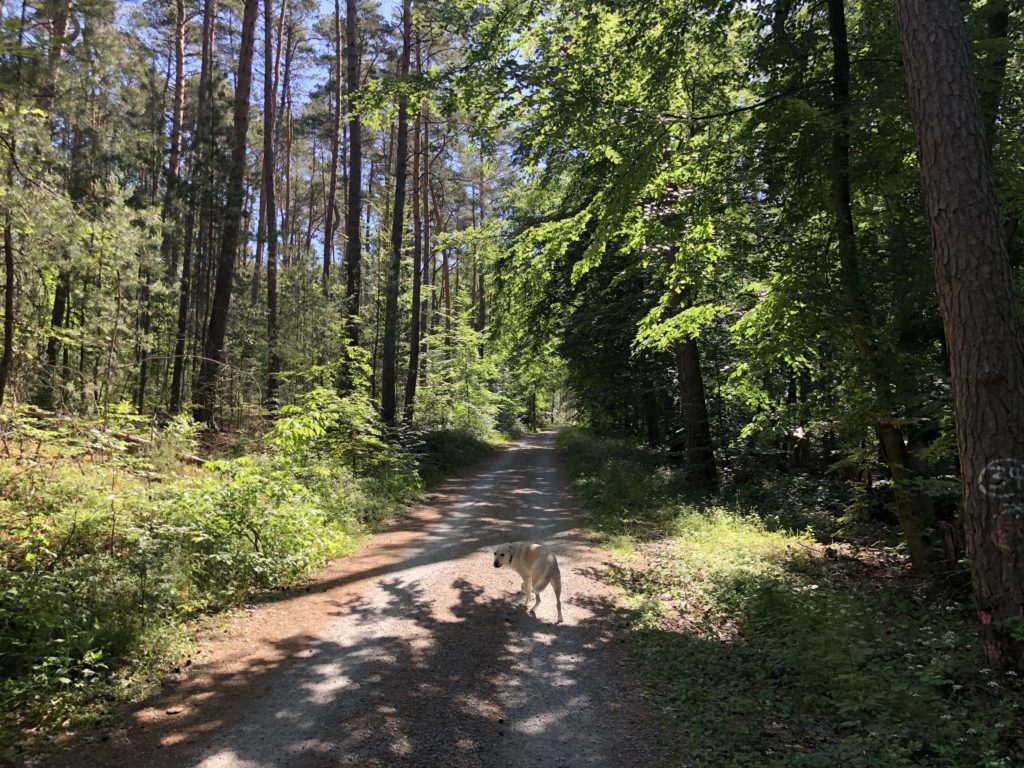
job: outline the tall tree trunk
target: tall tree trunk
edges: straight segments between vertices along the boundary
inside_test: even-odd
[[[268,365],[265,401],[270,409],[275,409],[281,364],[278,348],[278,293],[277,289],[278,261],[277,250],[278,240],[275,189],[275,164],[274,130],[277,71],[273,43],[273,0],[264,0],[264,134],[263,157],[263,195],[266,199],[265,216],[267,243],[267,295]],[[282,16],[286,8],[282,5]]]
[[[217,268],[211,313],[197,388],[198,407],[196,413],[196,419],[215,427],[216,389],[222,363],[234,268],[239,243],[244,201],[245,158],[249,115],[255,28],[259,7],[259,0],[245,0],[234,105],[234,143],[232,153],[224,228]]]
[[[423,291],[421,315],[421,362],[419,374],[421,382],[426,379],[427,336],[431,333],[430,313],[434,281],[433,276],[434,259],[431,243],[431,220],[430,193],[431,171],[429,105],[425,103],[422,111],[423,133],[423,175],[421,183],[422,203],[423,239],[422,270]]]
[[[176,0],[175,35],[175,70],[174,93],[169,154],[166,178],[166,187],[162,212],[163,228],[161,246],[161,255],[165,265],[169,265],[174,261],[171,257],[172,250],[176,247],[176,230],[175,226],[184,114],[185,88],[185,45],[187,18],[184,0]]]
[[[195,195],[191,196],[185,231],[185,236],[178,296],[178,308],[169,410],[173,414],[180,414],[183,399],[184,373],[188,318],[191,293],[192,256],[195,239],[195,206],[196,202]]]
[[[981,61],[981,76],[979,84],[981,106],[985,128],[987,144],[990,151],[996,145],[999,113],[1010,51],[1009,32],[1009,11],[1008,0],[989,0],[982,12],[985,19],[987,49]]]
[[[261,181],[261,191],[258,210],[256,241],[256,249],[254,257],[253,271],[250,294],[250,305],[256,307],[259,302],[261,275],[267,236],[266,231],[266,196],[262,191],[262,178]]]
[[[4,261],[5,274],[4,299],[3,353],[0,359],[0,407],[2,407],[8,386],[13,360],[14,312],[15,270],[13,238],[10,211],[5,216],[3,237]]]
[[[991,663],[1003,667],[1024,665],[1024,358],[1024,337],[1006,245],[1002,233],[993,177],[986,148],[985,129],[961,8],[957,0],[896,0],[905,72],[920,160],[925,201],[930,221],[936,282],[948,345],[955,404],[955,418],[963,487],[963,512],[969,561],[986,652]]]
[[[51,331],[47,341],[46,354],[46,379],[37,399],[39,405],[49,408],[56,405],[56,393],[59,386],[60,377],[57,370],[58,360],[61,345],[60,334],[65,325],[65,318],[71,287],[71,276],[67,268],[61,267],[58,273],[54,294],[50,324]]]
[[[182,142],[185,86],[184,75],[185,41],[187,19],[184,0],[176,0],[176,10],[174,39],[175,55],[175,76],[169,156],[166,174],[166,187],[162,209],[162,224],[161,257],[166,271],[173,280],[177,266],[177,202]],[[149,369],[149,336],[152,318],[150,307],[150,298],[152,278],[147,268],[143,267],[143,286],[140,301],[142,311],[137,402],[137,409],[140,414],[144,411]]]
[[[197,231],[193,256],[194,265],[189,278],[189,309],[192,315],[192,343],[191,366],[193,399],[197,392],[202,359],[201,351],[205,346],[209,301],[209,290],[213,253],[217,232],[215,212],[219,207],[214,204],[217,152],[214,127],[213,92],[216,61],[215,55],[218,0],[204,0],[200,71],[194,142],[196,146],[192,160],[192,181],[196,207]]]
[[[4,240],[3,244],[5,272],[3,351],[0,361],[0,407],[2,407],[10,380],[13,362],[15,268],[11,210],[4,210]],[[18,49],[15,84],[15,112],[21,111],[23,61],[20,51],[23,44],[27,9],[27,5],[23,3],[17,41]],[[12,189],[14,185],[14,174],[17,158],[17,138],[12,136],[8,144],[9,155],[6,181],[8,189]],[[0,25],[3,21],[3,14],[0,14]]]
[[[413,277],[410,330],[410,355],[404,399],[404,420],[408,423],[412,422],[418,377],[420,348],[420,319],[422,256],[422,245],[420,191],[420,116],[418,112],[414,127],[413,170],[413,180],[411,193],[413,210]],[[417,74],[420,75],[419,43],[417,39]]]
[[[293,131],[291,92],[291,68],[294,50],[292,44],[293,27],[290,23],[287,28],[288,37],[285,48],[284,71],[281,99],[282,103],[281,121],[284,137],[284,166],[283,170],[284,198],[282,209],[281,233],[282,262],[286,267],[291,265],[294,257],[295,235],[295,216],[293,211],[292,180],[292,153]]]
[[[718,475],[708,417],[706,394],[700,362],[700,354],[696,339],[673,344],[672,351],[675,358],[685,445],[686,469],[686,481],[695,488],[707,488],[717,483]],[[686,288],[673,289],[669,307],[673,313],[692,305],[691,290]],[[676,258],[676,248],[669,252],[670,267],[674,265]]]
[[[385,423],[392,427],[396,423],[398,363],[397,346],[399,278],[404,226],[408,144],[408,96],[404,91],[400,94],[397,122],[397,148],[395,178],[395,195],[393,211],[390,260],[385,291],[385,316],[381,402],[382,416]],[[410,67],[411,27],[411,0],[403,0],[403,21],[402,25],[403,45],[399,68],[399,79],[403,86],[408,79]]]
[[[709,425],[705,389],[700,364],[699,349],[695,338],[684,343],[675,345],[674,352],[677,366],[685,436],[686,474],[689,484],[698,487],[707,487],[717,483],[717,471]]]
[[[928,497],[912,486],[917,474],[913,468],[903,433],[897,422],[889,394],[891,384],[879,355],[875,329],[864,304],[851,199],[849,168],[850,143],[849,132],[849,90],[850,64],[844,0],[828,0],[829,26],[833,52],[832,87],[833,126],[830,170],[832,186],[832,198],[840,262],[840,279],[844,299],[851,317],[853,340],[859,352],[864,371],[873,389],[878,410],[884,415],[876,427],[893,482],[896,502],[896,513],[902,527],[914,569],[923,573],[931,567],[932,554],[928,538],[935,525]]]
[[[353,347],[359,345],[359,312],[361,292],[361,250],[360,233],[362,173],[361,166],[362,137],[361,119],[355,108],[355,95],[360,85],[360,42],[358,33],[357,0],[346,0],[346,15],[347,73],[346,82],[347,112],[346,118],[349,131],[349,152],[348,205],[346,213],[346,250],[345,254],[347,278],[346,297],[347,330],[349,342]]]
[[[482,334],[486,328],[485,264],[478,254],[477,260],[479,263],[474,265],[477,271],[476,301],[477,305],[476,330]],[[483,157],[481,150],[481,158],[479,193],[479,217],[480,225],[483,226],[486,208],[486,202]],[[481,341],[478,350],[480,357],[484,357],[485,347]]]
[[[324,243],[322,271],[323,293],[325,300],[329,298],[329,283],[336,226],[336,211],[340,145],[342,101],[342,36],[340,0],[334,0],[334,30],[335,34],[334,81],[331,144],[330,178],[325,209]]]
[[[53,110],[60,78],[60,66],[70,37],[69,30],[73,7],[72,0],[50,0],[46,6],[50,36],[47,55],[46,80],[39,102],[44,111],[49,112]],[[53,407],[60,378],[57,373],[57,361],[61,344],[59,335],[64,326],[65,311],[70,296],[71,276],[67,267],[62,264],[59,268],[54,294],[51,328],[46,351],[48,380],[44,384],[38,396],[38,402],[45,407]],[[75,178],[75,156],[80,140],[80,131],[75,131],[71,161],[71,179],[69,183],[69,196],[74,204],[84,199],[85,190],[81,181]],[[19,56],[19,78],[20,74],[20,60]]]
[[[72,16],[73,4],[72,0],[50,0],[46,4],[46,13],[48,17],[50,36],[47,55],[47,80],[39,100],[39,104],[44,111],[50,112],[53,108],[60,80],[60,67],[69,37],[69,26]]]

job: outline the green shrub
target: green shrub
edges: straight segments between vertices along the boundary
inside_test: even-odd
[[[790,484],[761,496],[757,488],[733,489],[696,505],[674,490],[674,481],[649,454],[572,429],[560,436],[578,493],[593,513],[592,524],[600,533],[619,532],[613,543],[629,542],[629,555],[613,573],[634,607],[633,643],[661,694],[662,706],[698,765],[712,767],[789,768],[820,766],[983,768],[1020,764],[1023,757],[1018,732],[1024,697],[1019,678],[978,667],[981,656],[971,606],[928,594],[894,574],[880,574],[851,556],[825,558],[812,529],[797,534],[784,531],[770,501],[785,498],[794,508],[785,512],[801,522],[817,519],[831,497],[810,492],[792,493]]]
[[[435,430],[416,435],[414,440],[410,440],[410,448],[418,457],[418,471],[427,487],[436,485],[445,477],[460,469],[467,467],[479,461],[494,450],[494,444],[479,437],[474,433],[460,430]]]
[[[135,670],[146,671],[164,658],[177,626],[190,617],[249,599],[254,592],[295,584],[332,558],[350,551],[364,534],[398,512],[423,485],[421,474],[437,477],[482,455],[491,445],[463,433],[425,436],[421,453],[405,449],[389,440],[366,393],[359,388],[345,398],[326,388],[311,391],[298,406],[286,406],[263,441],[264,452],[210,462],[204,468],[185,471],[179,457],[195,450],[196,426],[189,418],[174,419],[162,432],[144,432],[137,418],[118,413],[114,428],[145,436],[145,444],[111,437],[103,425],[41,416],[18,417],[6,436],[21,460],[0,463],[0,727],[0,757],[19,727],[87,715],[87,704],[119,691]]]

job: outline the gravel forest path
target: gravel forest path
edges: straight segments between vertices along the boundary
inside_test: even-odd
[[[128,713],[125,725],[93,748],[80,751],[74,765],[279,768],[333,766],[452,766],[509,768],[599,766],[641,768],[675,764],[647,707],[617,628],[622,622],[614,590],[598,578],[606,563],[581,529],[582,513],[570,494],[552,431],[512,442],[475,473],[450,483],[350,557],[334,562],[314,583],[280,600],[254,607],[158,695]],[[520,579],[509,569],[493,569],[491,551],[497,543],[523,539],[547,543],[558,555],[562,572],[564,624],[556,626],[553,595],[548,589],[535,618],[510,603]]]

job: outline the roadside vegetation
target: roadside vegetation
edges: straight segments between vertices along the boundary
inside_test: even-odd
[[[136,695],[187,649],[191,623],[269,592],[302,582],[327,561],[352,551],[363,538],[400,511],[418,492],[488,453],[498,435],[455,429],[402,434],[402,442],[389,441],[368,398],[355,394],[342,398],[332,389],[313,389],[300,405],[286,407],[266,434],[220,446],[217,459],[204,463],[196,457],[199,429],[189,417],[177,417],[160,429],[126,407],[92,419],[73,418],[30,407],[16,409],[0,426],[0,762],[14,759],[18,742],[107,717],[110,703]]]
[[[1024,762],[1024,687],[1015,672],[998,672],[983,665],[969,586],[962,581],[940,584],[911,576],[905,550],[884,543],[900,539],[891,530],[857,521],[844,488],[798,475],[773,479],[770,494],[758,487],[753,470],[739,485],[727,473],[719,493],[696,500],[685,492],[679,469],[658,453],[572,428],[561,433],[559,443],[569,462],[574,489],[590,512],[593,532],[618,556],[611,577],[626,591],[632,611],[629,632],[666,719],[673,723],[697,766],[869,766],[883,768],[910,766],[1014,766]]]

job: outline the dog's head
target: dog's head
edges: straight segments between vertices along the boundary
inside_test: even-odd
[[[513,546],[510,544],[503,544],[494,549],[494,567],[499,568],[506,564],[511,562],[513,554]]]

